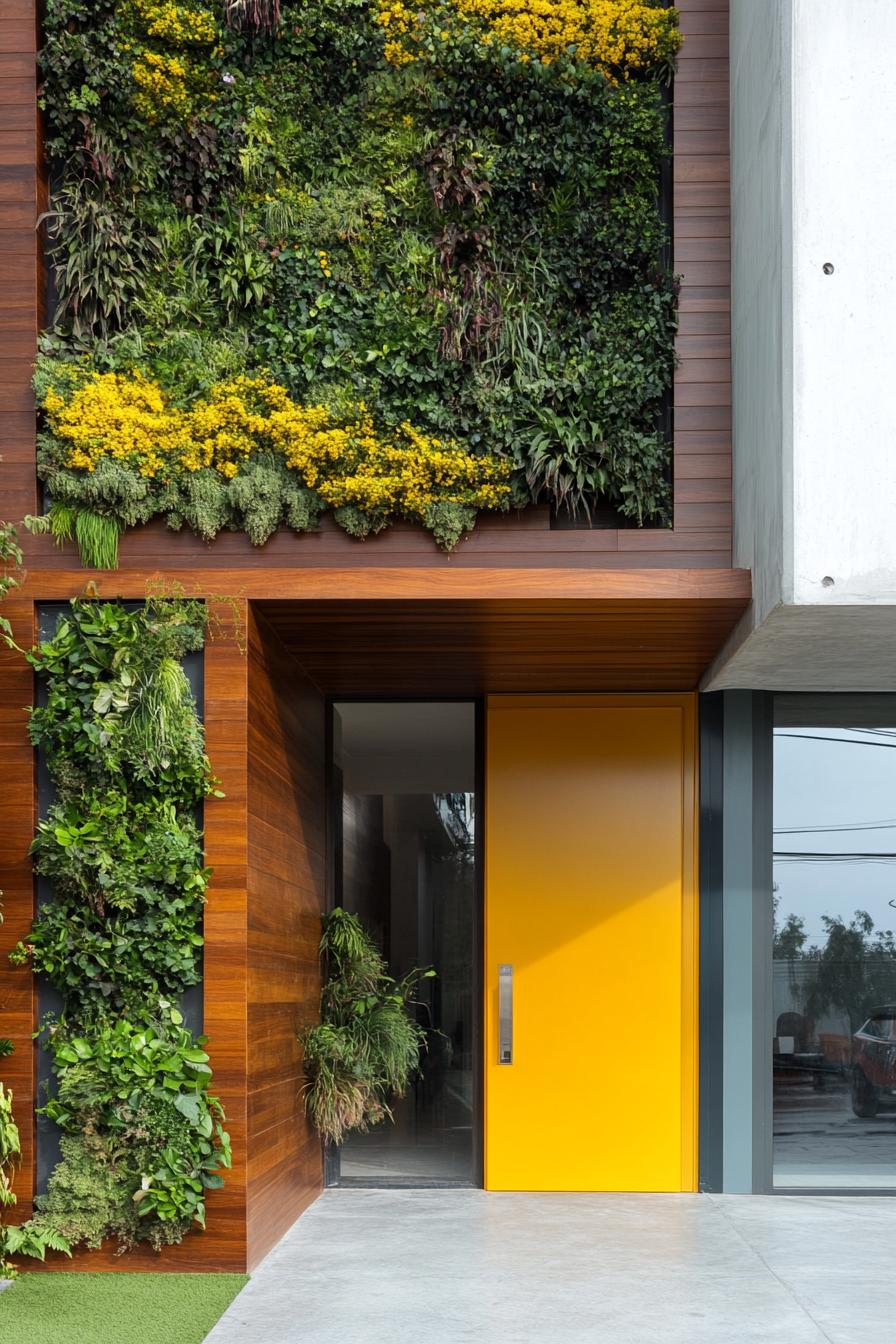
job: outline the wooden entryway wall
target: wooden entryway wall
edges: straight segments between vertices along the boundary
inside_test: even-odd
[[[545,509],[487,519],[452,555],[443,555],[422,532],[401,526],[358,544],[329,524],[305,538],[283,532],[258,551],[241,535],[224,535],[212,546],[154,523],[122,538],[120,571],[112,575],[84,572],[71,547],[56,548],[49,537],[25,537],[27,581],[4,607],[21,645],[33,642],[37,604],[69,599],[95,580],[101,597],[141,598],[158,574],[183,584],[191,595],[230,594],[239,600],[249,644],[242,652],[234,629],[205,649],[205,716],[209,751],[227,797],[207,808],[207,857],[215,872],[206,914],[205,1011],[215,1076],[234,1141],[235,1167],[210,1201],[208,1230],[163,1253],[81,1255],[75,1268],[241,1269],[263,1255],[320,1186],[320,1153],[299,1112],[296,1028],[317,1002],[316,916],[323,903],[323,787],[315,788],[324,753],[322,690],[414,694],[451,690],[455,693],[692,689],[749,602],[750,574],[731,569],[731,496],[727,0],[679,0],[684,43],[674,88],[674,265],[682,280],[674,417],[674,528],[574,531],[551,529]],[[0,0],[0,516],[13,522],[39,510],[31,371],[44,314],[45,278],[35,225],[47,197],[37,110],[38,0]],[[16,1178],[20,1215],[27,1216],[32,1192],[36,1001],[30,973],[9,967],[6,954],[31,926],[34,896],[28,849],[36,821],[35,767],[23,709],[34,697],[30,671],[19,657],[0,652],[0,740],[4,785],[0,805],[0,878],[6,921],[0,929],[0,1014],[17,1050],[1,1070],[13,1088],[25,1153]],[[251,603],[270,604],[271,629]]]
[[[142,1246],[122,1260],[113,1248],[75,1255],[75,1269],[242,1270],[259,1262],[322,1186],[321,1144],[304,1118],[298,1029],[316,1017],[320,990],[318,944],[325,899],[324,701],[273,632],[244,602],[216,607],[216,636],[205,645],[204,712],[208,752],[225,797],[207,802],[205,810],[206,859],[214,872],[204,919],[204,1022],[214,1069],[214,1090],[224,1105],[235,1158],[222,1190],[209,1195],[208,1228],[159,1254]],[[5,781],[0,809],[0,877],[5,919],[0,931],[0,1020],[16,1051],[3,1065],[3,1078],[13,1089],[24,1154],[15,1178],[19,1216],[28,1216],[33,1191],[36,1093],[34,1031],[37,1024],[36,986],[28,968],[10,968],[7,953],[28,932],[33,914],[34,886],[28,851],[36,820],[35,759],[28,740],[25,707],[34,700],[32,671],[19,656],[5,649],[0,654],[0,743]],[[34,641],[34,605],[20,599],[4,606],[23,647]],[[144,596],[143,580],[116,583],[115,595]],[[72,1268],[66,1258],[51,1255],[43,1269]]]

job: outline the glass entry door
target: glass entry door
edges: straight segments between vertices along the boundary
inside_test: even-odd
[[[357,915],[379,945],[396,979],[415,967],[433,967],[437,975],[420,982],[414,1011],[427,1040],[418,1075],[393,1109],[394,1115],[365,1134],[353,1133],[327,1163],[331,1185],[429,1186],[479,1184],[478,1028],[480,1016],[477,978],[479,911],[476,832],[476,708],[473,702],[343,702],[332,706],[334,883],[336,902]]]

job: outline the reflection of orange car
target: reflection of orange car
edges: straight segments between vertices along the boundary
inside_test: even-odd
[[[886,1005],[874,1010],[853,1038],[852,1108],[859,1118],[873,1118],[881,1107],[896,1106],[896,1005]]]

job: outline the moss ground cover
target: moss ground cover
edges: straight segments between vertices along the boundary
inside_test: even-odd
[[[24,1275],[0,1296],[0,1342],[8,1344],[90,1344],[199,1344],[246,1282],[247,1276],[236,1274],[111,1274],[56,1273]]]
[[[676,10],[647,0],[283,0],[279,5],[118,0],[47,0],[42,66],[53,192],[47,226],[57,294],[55,317],[43,340],[36,387],[44,418],[38,465],[56,503],[49,525],[58,538],[75,537],[89,563],[114,563],[119,532],[157,515],[210,539],[223,528],[244,530],[260,544],[280,525],[306,531],[327,508],[356,537],[406,518],[429,529],[442,546],[453,546],[481,511],[543,501],[583,516],[603,502],[643,525],[669,522],[668,446],[660,422],[673,367],[676,283],[663,259],[666,234],[657,190],[668,141],[664,91],[680,40]],[[294,426],[288,445],[252,421],[264,389],[277,388]],[[349,435],[348,452],[334,451],[332,434]]]

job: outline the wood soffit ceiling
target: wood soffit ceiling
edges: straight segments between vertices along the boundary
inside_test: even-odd
[[[328,695],[474,695],[505,692],[693,689],[744,610],[745,596],[688,601],[498,600],[425,602],[417,601],[266,601],[255,606],[316,685]]]

